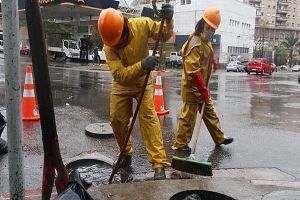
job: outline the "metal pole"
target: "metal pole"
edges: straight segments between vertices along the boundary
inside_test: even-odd
[[[24,159],[22,150],[23,138],[22,132],[23,132],[21,113],[21,93],[20,64],[19,29],[19,25],[18,0],[2,0],[3,35],[4,49],[5,82],[5,88],[6,94],[5,96],[7,113],[6,117],[7,121],[8,157],[9,173],[10,199],[16,200],[25,199],[24,170]]]

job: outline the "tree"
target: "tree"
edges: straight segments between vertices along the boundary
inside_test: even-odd
[[[275,62],[276,66],[285,65],[286,63],[286,59],[288,56],[288,52],[286,48],[282,47],[277,47],[275,48],[274,59],[274,64]]]
[[[286,40],[282,42],[281,45],[286,48],[287,48],[289,55],[289,65],[291,69],[293,58],[293,54],[295,46],[296,48],[300,46],[299,38],[294,35],[295,34],[290,34],[289,36],[284,39]]]
[[[94,49],[96,46],[100,46],[102,49],[103,45],[103,42],[100,34],[99,33],[98,28],[99,27],[95,26],[93,28],[92,34],[90,40],[91,45]]]

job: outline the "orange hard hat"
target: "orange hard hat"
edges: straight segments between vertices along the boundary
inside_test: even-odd
[[[221,17],[219,9],[215,7],[210,7],[206,9],[203,13],[203,18],[205,22],[213,28],[216,29],[218,28],[221,20]]]
[[[111,47],[115,46],[119,41],[121,37],[123,29],[124,21],[124,20],[123,16],[121,12],[117,10],[112,8],[108,8],[101,11],[98,21],[98,28],[104,44]]]

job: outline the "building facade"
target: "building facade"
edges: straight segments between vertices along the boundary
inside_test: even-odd
[[[215,6],[220,9],[221,17],[221,23],[214,36],[213,41],[213,48],[220,64],[225,64],[232,60],[238,59],[241,60],[247,60],[251,59],[253,55],[255,27],[256,8],[237,0],[195,0],[179,0],[174,5],[174,16],[175,26],[174,28],[176,37],[175,42],[175,50],[180,49],[190,34],[194,31],[197,21],[201,19],[203,11],[210,6]]]
[[[244,0],[245,3],[252,6],[256,9],[255,32],[255,43],[256,47],[263,46],[264,49],[270,49],[272,50],[276,47],[280,46],[281,42],[285,40],[285,38],[292,34],[293,34],[297,37],[300,37],[300,0]]]

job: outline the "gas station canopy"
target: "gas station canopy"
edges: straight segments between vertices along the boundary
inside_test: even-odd
[[[142,15],[138,8],[119,5],[121,1],[109,0],[36,0],[39,1],[42,18],[45,20],[52,20],[58,23],[62,23],[72,25],[78,25],[78,21],[80,21],[80,25],[96,25],[101,10],[108,8],[112,8],[119,9],[122,13],[128,17],[133,17]],[[18,0],[19,14],[19,19],[26,19],[25,8],[25,0]],[[142,14],[145,16],[153,17],[154,14],[152,9],[147,8],[143,8]],[[0,11],[1,13],[1,6]]]

